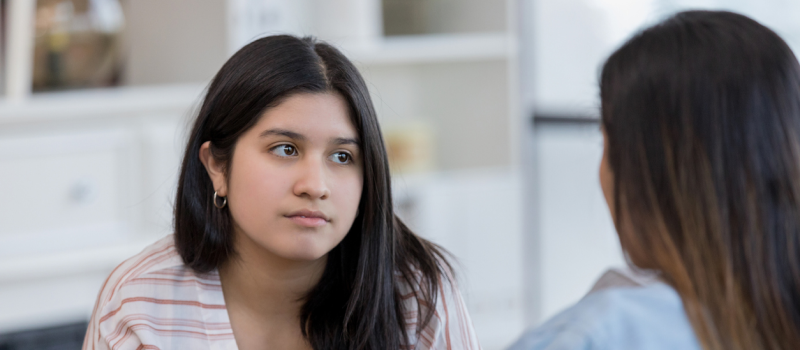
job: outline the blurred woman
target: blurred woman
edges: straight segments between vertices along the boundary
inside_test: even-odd
[[[387,157],[374,109],[363,79],[351,62],[332,46],[309,39],[283,35],[259,39],[241,49],[227,61],[211,82],[188,141],[179,178],[174,215],[175,232],[120,265],[109,277],[98,298],[83,348],[87,349],[479,349],[464,303],[456,288],[443,250],[411,232],[393,213]]]
[[[512,349],[800,349],[800,65],[787,44],[771,30],[742,15],[726,12],[688,11],[676,15],[636,35],[610,56],[603,68],[600,85],[605,149],[600,168],[600,181],[624,251],[633,267],[656,271],[661,282],[641,287],[610,288],[589,294],[582,301],[519,340]]]

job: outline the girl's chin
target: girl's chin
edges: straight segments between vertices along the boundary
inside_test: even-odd
[[[260,252],[254,252],[252,253],[271,255],[277,258],[285,260],[301,262],[310,262],[324,258],[341,240],[331,239],[331,232],[296,232],[291,230],[287,230],[278,235],[250,236],[250,242],[259,248]]]
[[[283,259],[301,262],[310,262],[318,260],[326,257],[330,250],[317,247],[309,247],[305,245],[301,247],[292,247],[288,249],[282,249],[282,251],[275,255],[279,255]]]

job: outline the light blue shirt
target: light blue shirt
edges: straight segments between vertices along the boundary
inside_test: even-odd
[[[647,286],[629,287],[615,287],[592,292],[579,302],[551,319],[541,326],[525,333],[509,350],[576,350],[603,349],[626,350],[659,350],[663,349],[700,350],[697,339],[684,311],[680,297],[673,288],[663,283],[659,282]]]

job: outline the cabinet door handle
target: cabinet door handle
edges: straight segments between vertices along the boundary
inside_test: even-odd
[[[82,205],[88,204],[92,202],[96,196],[96,187],[95,182],[90,179],[80,179],[74,183],[71,187],[69,191],[69,197],[72,203]]]

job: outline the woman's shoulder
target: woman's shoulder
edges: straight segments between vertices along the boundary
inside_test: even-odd
[[[203,291],[221,291],[218,273],[214,271],[205,274],[197,273],[184,264],[175,246],[173,235],[169,235],[152,244],[139,253],[121,263],[111,273],[102,288],[98,300],[98,308],[106,307],[115,300],[119,303],[147,300],[154,300],[162,304],[171,299],[189,300],[198,298],[196,294],[202,294]]]
[[[190,269],[184,265],[175,247],[173,235],[168,235],[143,249],[142,251],[119,264],[110,274],[101,290],[101,294],[105,294],[108,299],[121,292],[125,293],[130,291],[129,287],[146,284],[145,282],[157,282],[160,278],[156,276],[186,275],[191,273]]]
[[[438,349],[480,349],[478,341],[465,303],[462,297],[456,280],[450,272],[446,269],[438,275],[436,282],[436,292],[428,302],[422,299],[423,291],[428,287],[423,284],[422,274],[414,269],[411,278],[405,278],[399,271],[395,275],[397,280],[398,290],[403,306],[405,320],[410,343],[415,345],[410,347],[417,350]],[[425,321],[424,318],[432,310],[430,320],[421,329],[419,325]]]
[[[170,235],[152,244],[139,253],[123,262],[113,270],[103,286],[97,299],[87,334],[87,342],[116,343],[128,341],[133,329],[155,328],[159,329],[172,324],[174,319],[178,318],[190,323],[194,320],[201,321],[208,318],[208,312],[201,309],[225,310],[218,273],[198,274],[185,265],[175,248],[173,236]],[[222,317],[220,323],[226,321]]]
[[[685,314],[680,297],[671,287],[663,283],[657,282],[642,286],[611,287],[590,293],[579,302],[551,319],[539,327],[528,332],[513,345],[511,350],[599,349],[700,349],[693,330]]]

